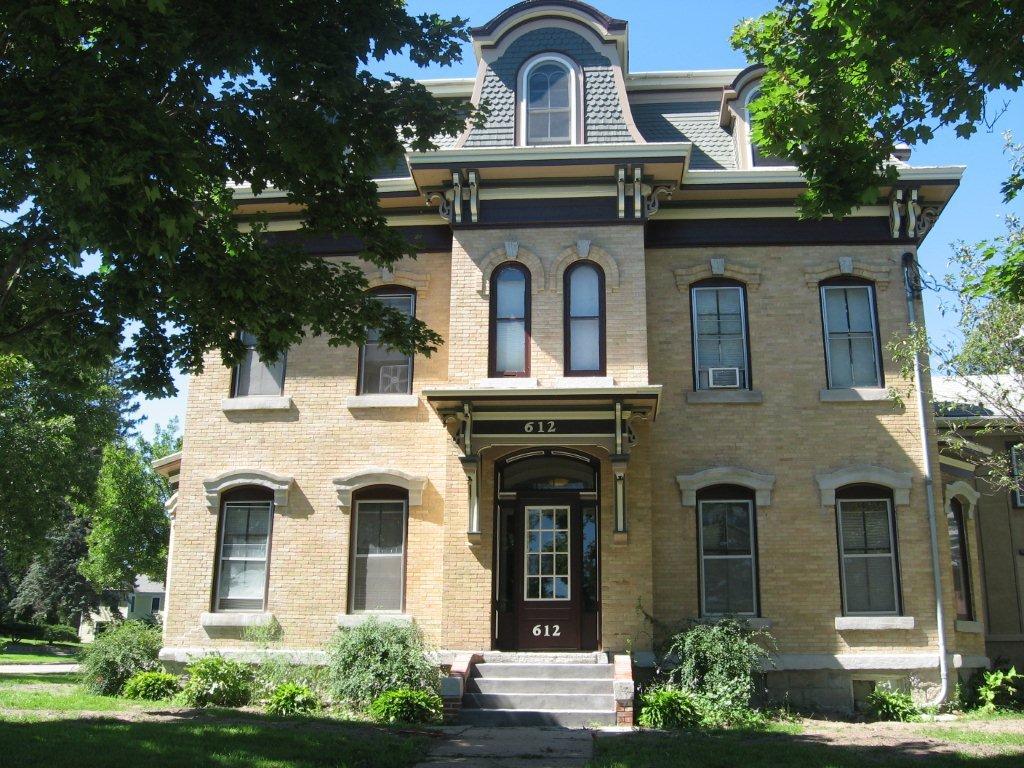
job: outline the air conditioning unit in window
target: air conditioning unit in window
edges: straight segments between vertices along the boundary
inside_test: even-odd
[[[709,369],[709,388],[740,388],[740,369],[735,367],[730,368],[726,367],[713,367]]]

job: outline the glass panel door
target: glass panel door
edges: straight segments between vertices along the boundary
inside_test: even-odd
[[[526,512],[525,541],[524,553],[525,595],[526,600],[570,600],[570,541],[569,526],[570,508],[566,506],[551,507],[527,507]]]

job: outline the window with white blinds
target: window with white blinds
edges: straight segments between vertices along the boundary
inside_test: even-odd
[[[359,390],[361,394],[409,394],[412,390],[413,357],[402,353],[381,342],[379,332],[371,329],[360,353],[360,379]],[[415,294],[404,293],[381,293],[373,296],[377,301],[408,316],[415,315]]]
[[[890,499],[859,499],[837,499],[843,585],[844,612],[848,615],[896,615],[899,611],[897,584],[897,564]]]
[[[742,286],[696,286],[691,289],[692,320],[694,331],[694,366],[697,389],[709,389],[712,382],[710,372],[712,368],[737,369],[737,388],[749,388],[745,299]]]
[[[241,362],[235,368],[233,397],[258,396],[280,396],[283,392],[286,361],[285,355],[273,362],[266,362],[261,359],[256,349],[256,339],[251,333],[243,332],[239,337],[247,351]]]
[[[750,500],[702,500],[699,504],[700,521],[699,530],[701,558],[702,616],[737,615],[755,616],[757,599],[753,507]]]
[[[875,319],[873,288],[868,285],[827,285],[821,287],[829,388],[881,387],[881,374],[878,357],[878,340]]]
[[[221,533],[219,552],[218,582],[215,610],[260,611],[264,610],[267,578],[267,562],[271,529],[272,501],[225,501],[222,506]]]
[[[604,333],[603,322],[603,279],[598,267],[592,263],[578,262],[566,273],[565,297],[566,307],[566,373],[570,375],[579,374],[600,374],[604,369],[603,356]]]
[[[529,372],[527,349],[529,328],[529,275],[521,265],[509,263],[497,268],[492,281],[491,373],[495,376],[524,376]]]
[[[405,500],[387,501],[367,501],[356,502],[355,539],[352,567],[350,606],[353,612],[377,611],[386,612],[400,612],[403,606],[404,588],[404,555],[406,519],[406,504]]]

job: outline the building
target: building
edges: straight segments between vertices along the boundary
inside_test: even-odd
[[[751,147],[748,108],[762,69],[630,73],[628,24],[573,0],[518,3],[472,31],[477,77],[426,83],[439,97],[489,102],[490,117],[429,153],[413,153],[378,181],[381,207],[420,249],[419,257],[382,270],[365,265],[369,285],[381,301],[421,318],[445,338],[436,355],[411,359],[370,341],[361,349],[338,349],[312,337],[272,364],[251,356],[233,372],[212,353],[190,386],[172,535],[163,659],[178,662],[204,652],[242,653],[244,627],[276,619],[283,629],[282,647],[312,659],[335,630],[378,615],[419,625],[443,662],[465,670],[469,653],[505,651],[605,651],[648,665],[657,639],[694,618],[733,614],[770,629],[777,642],[769,688],[797,703],[843,710],[881,679],[907,682],[925,699],[941,693],[941,680],[985,664],[983,635],[957,626],[945,516],[938,510],[936,540],[930,533],[925,477],[940,478],[935,421],[889,399],[888,388],[904,382],[885,345],[909,329],[903,268],[956,189],[963,167],[915,167],[899,152],[899,183],[843,221],[798,220],[799,173]],[[239,218],[270,212],[273,231],[329,258],[358,259],[358,242],[302,240],[300,212],[272,189],[257,197],[244,188],[236,191]]]
[[[117,617],[112,609],[104,605],[98,610],[82,616],[78,631],[80,639],[84,642],[90,642],[112,622],[129,619],[158,623],[162,622],[162,613],[165,597],[164,583],[154,581],[143,575],[136,579],[133,591],[117,593]]]

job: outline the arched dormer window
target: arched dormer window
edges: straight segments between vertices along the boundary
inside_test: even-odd
[[[747,138],[747,158],[750,168],[769,167],[791,167],[792,163],[788,159],[764,154],[753,140],[753,133],[754,119],[749,105],[760,95],[760,88],[752,88],[744,100],[744,108],[743,112]]]
[[[605,284],[603,271],[595,263],[581,260],[570,266],[564,274],[564,356],[566,376],[604,375],[605,369]]]
[[[412,391],[413,357],[391,348],[381,342],[377,331],[371,331],[360,349],[359,361],[358,394],[408,394]],[[401,286],[385,286],[371,291],[373,298],[385,305],[411,317],[415,316],[416,293],[414,289]]]
[[[521,263],[507,262],[494,269],[491,280],[489,376],[494,377],[524,377],[529,375],[530,363],[529,349],[530,327],[530,273]]]
[[[520,129],[520,144],[529,146],[570,145],[579,143],[578,112],[579,77],[577,67],[566,57],[555,54],[544,54],[531,60],[522,68],[519,79]]]

